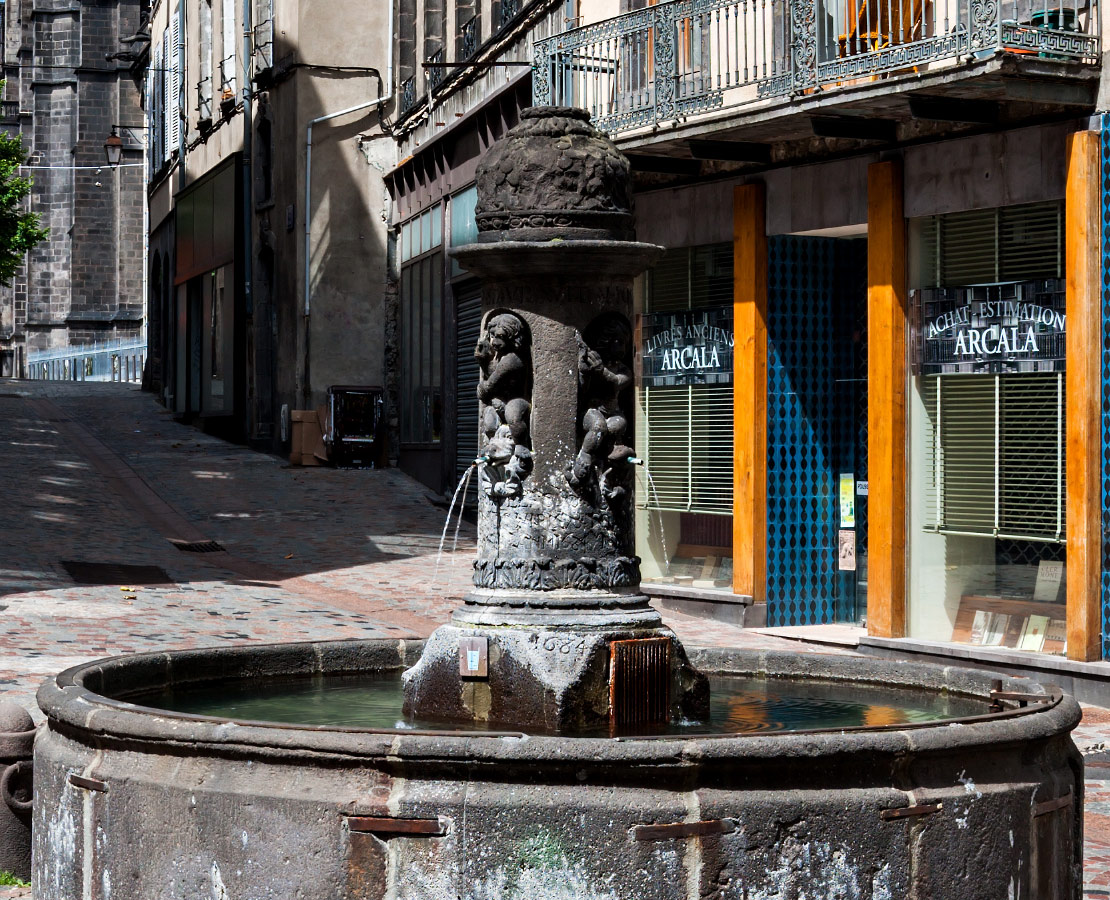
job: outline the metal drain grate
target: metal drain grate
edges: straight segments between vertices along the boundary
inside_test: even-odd
[[[225,548],[213,540],[188,542],[184,541],[171,539],[171,543],[179,550],[183,552],[199,553],[220,552],[224,552]]]
[[[134,565],[77,561],[61,561],[61,565],[75,583],[91,585],[128,585],[132,584],[147,585],[174,584],[174,582],[162,568],[148,565]]]
[[[670,719],[669,693],[671,640],[666,637],[614,641],[610,643],[610,719],[613,726],[666,724]]]

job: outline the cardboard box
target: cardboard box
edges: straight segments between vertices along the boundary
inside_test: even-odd
[[[327,461],[326,451],[324,451],[321,458],[317,456],[316,451],[323,448],[323,434],[317,410],[292,410],[291,415],[291,442],[290,463],[294,465],[309,466],[317,466]]]

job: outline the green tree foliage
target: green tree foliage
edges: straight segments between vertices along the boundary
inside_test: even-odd
[[[0,284],[7,286],[23,261],[25,253],[46,237],[49,229],[41,228],[38,214],[24,210],[23,200],[29,195],[31,188],[31,179],[19,175],[19,168],[27,159],[20,135],[0,134]]]

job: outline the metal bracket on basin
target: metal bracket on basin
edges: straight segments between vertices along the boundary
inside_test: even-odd
[[[634,839],[638,841],[655,841],[672,840],[695,836],[700,836],[729,833],[735,830],[734,825],[728,820],[715,819],[696,822],[692,822],[661,824],[647,824],[634,826],[632,830]]]
[[[426,836],[441,836],[447,833],[447,824],[443,818],[405,818],[362,816],[345,816],[349,832],[371,834],[380,838]]]
[[[1028,703],[1051,703],[1055,698],[1050,694],[1028,693],[1011,691],[995,690],[991,690],[990,695],[991,704],[998,704],[1002,701],[1018,702],[1023,708]]]
[[[68,777],[69,784],[75,787],[96,792],[106,793],[108,790],[108,785],[106,782],[71,773]]]
[[[943,810],[943,804],[938,802],[930,804],[919,804],[902,808],[884,809],[880,811],[880,819],[886,821],[932,814]]]
[[[1071,805],[1073,800],[1072,790],[1069,788],[1067,792],[1061,796],[1035,804],[1033,810],[1033,817],[1039,817]]]

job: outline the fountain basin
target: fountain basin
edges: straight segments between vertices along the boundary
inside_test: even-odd
[[[1069,736],[1080,715],[1073,699],[1022,680],[975,671],[837,656],[695,650],[690,660],[704,672],[841,682],[943,692],[980,702],[985,714],[937,723],[727,736],[579,738],[488,732],[386,730],[232,722],[142,707],[112,698],[162,686],[304,674],[398,671],[417,661],[422,645],[413,642],[369,641],[198,650],[115,658],[71,669],[43,685],[38,700],[49,721],[36,740],[33,875],[37,900],[88,897],[146,900],[186,897],[463,899],[467,900],[833,896],[856,897],[1076,897],[1080,896],[1082,763]],[[986,712],[993,689],[1002,712]]]

